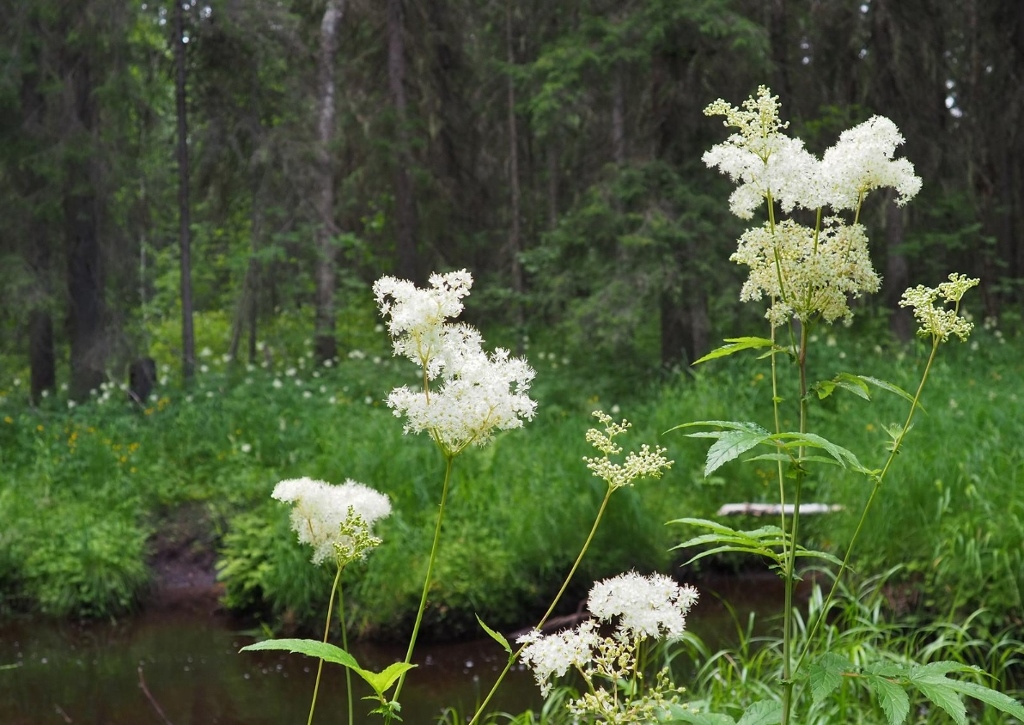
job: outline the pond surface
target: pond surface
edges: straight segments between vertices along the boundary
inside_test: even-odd
[[[149,612],[125,621],[82,624],[45,622],[15,623],[0,626],[0,664],[18,664],[16,668],[0,670],[0,724],[5,725],[148,725],[274,725],[306,723],[317,661],[299,655],[273,652],[237,653],[255,639],[234,620],[189,612]],[[417,649],[418,668],[411,673],[402,692],[404,722],[412,725],[434,723],[446,706],[456,706],[463,715],[471,713],[505,663],[504,653],[490,639],[467,643],[426,645]],[[702,597],[690,616],[690,625],[713,646],[734,639],[735,626],[722,600],[730,601],[742,623],[751,610],[763,615],[778,611],[781,598],[777,579],[757,578],[755,584],[745,577],[698,584]],[[542,705],[532,674],[519,668],[509,674],[495,701],[495,709],[518,713]],[[347,723],[343,669],[325,665],[315,723]],[[357,643],[350,648],[362,665],[377,670],[404,658],[404,647]],[[356,722],[380,724],[381,718],[366,716],[368,701],[356,702]],[[357,689],[357,698],[369,691]]]

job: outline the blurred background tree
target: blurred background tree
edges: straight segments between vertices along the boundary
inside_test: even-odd
[[[79,397],[108,377],[122,377],[129,360],[151,353],[154,330],[182,317],[174,48],[184,49],[188,131],[192,302],[197,314],[219,311],[229,320],[223,342],[233,357],[256,359],[260,326],[286,312],[307,320],[321,360],[345,352],[351,344],[333,323],[349,314],[349,301],[382,272],[422,280],[429,271],[468,267],[480,282],[474,311],[513,345],[521,334],[545,330],[608,359],[628,359],[647,369],[690,362],[736,323],[738,278],[727,258],[739,228],[724,212],[722,182],[699,162],[704,150],[723,135],[718,121],[703,117],[701,108],[719,96],[736,104],[765,82],[779,95],[793,131],[820,153],[840,130],[877,113],[891,117],[907,137],[905,151],[925,180],[924,195],[906,210],[879,196],[865,215],[886,294],[872,307],[904,339],[911,329],[894,302],[909,283],[934,282],[953,268],[980,277],[987,316],[1020,308],[1024,271],[1022,222],[1024,7],[1015,1],[871,0],[856,2],[701,0],[696,2],[583,0],[513,3],[501,0],[289,0],[183,0],[183,4],[113,0],[0,2],[0,212],[4,220],[0,289],[4,352],[30,364],[34,397],[55,386],[66,358],[71,392]]]

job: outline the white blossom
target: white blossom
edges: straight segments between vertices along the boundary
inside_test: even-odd
[[[358,516],[368,535],[371,531],[373,524],[391,513],[391,504],[387,496],[363,484],[349,479],[344,484],[336,485],[308,478],[282,480],[274,488],[271,498],[294,505],[291,515],[292,528],[297,533],[300,543],[311,545],[314,549],[312,560],[315,565],[335,557],[336,547],[351,547],[353,535],[343,532],[343,524],[352,520],[352,515]]]
[[[472,285],[472,276],[464,270],[443,275],[432,275],[430,289],[418,289],[410,282],[389,277],[380,278],[374,286],[377,301],[392,336],[395,354],[407,357],[422,367],[423,386],[418,388],[402,386],[393,390],[387,401],[397,417],[406,416],[405,433],[428,432],[447,455],[455,455],[470,444],[484,444],[494,431],[522,427],[522,421],[533,417],[537,404],[527,396],[534,372],[524,359],[512,357],[508,351],[500,348],[490,355],[483,350],[483,340],[476,329],[466,324],[448,322],[463,310],[462,301]]]
[[[629,572],[597,583],[592,587],[588,600],[588,610],[602,621],[611,621],[617,617],[619,634],[633,637],[670,638],[679,637],[685,629],[686,615],[698,598],[697,590],[688,585],[679,585],[666,575],[654,574],[646,577],[634,572]]]
[[[818,315],[830,323],[838,319],[848,320],[852,315],[847,298],[875,292],[880,288],[880,279],[872,266],[863,227],[859,224],[846,225],[837,219],[829,219],[818,231],[787,219],[772,227],[768,224],[750,229],[741,236],[737,250],[729,259],[750,267],[750,274],[741,289],[740,301],[760,300],[764,295],[772,301],[767,316],[774,326],[780,326],[794,316],[804,322]]]
[[[517,642],[525,645],[521,653],[521,661],[532,670],[542,695],[546,697],[552,686],[548,680],[554,676],[564,676],[570,667],[583,668],[590,662],[592,656],[600,641],[600,637],[596,630],[596,623],[592,620],[588,620],[577,627],[550,635],[542,636],[538,630],[534,630],[520,637]]]
[[[376,300],[382,315],[388,319],[388,329],[393,339],[395,354],[407,357],[427,370],[428,378],[433,379],[440,371],[440,362],[436,359],[442,348],[441,337],[445,321],[457,317],[463,310],[462,299],[468,295],[473,281],[469,272],[462,270],[442,275],[434,273],[429,279],[431,287],[427,289],[417,288],[412,282],[388,276],[381,277],[373,286]]]
[[[913,163],[906,159],[894,159],[895,149],[905,141],[895,124],[887,117],[875,116],[869,120],[841,133],[838,142],[823,154],[822,165],[825,202],[835,210],[856,210],[869,190],[886,187],[893,188],[897,193],[897,204],[903,205],[917,194],[921,187],[921,179],[915,175]]]

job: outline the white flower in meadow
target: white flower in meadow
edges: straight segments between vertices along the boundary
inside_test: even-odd
[[[333,560],[338,547],[344,549],[352,545],[352,536],[343,533],[342,527],[350,518],[350,510],[360,518],[367,534],[371,533],[373,524],[391,513],[391,504],[387,496],[363,484],[350,480],[340,485],[333,485],[322,481],[306,478],[283,480],[275,486],[272,495],[274,499],[294,505],[291,515],[292,528],[297,533],[300,543],[311,545],[314,549],[312,560],[315,565],[329,559]]]
[[[542,695],[546,697],[553,685],[548,681],[552,676],[564,676],[570,667],[583,668],[588,664],[600,641],[595,622],[590,619],[576,628],[545,636],[535,629],[520,637],[517,642],[525,645],[521,654],[521,662],[532,670]]]
[[[470,444],[483,445],[494,431],[523,427],[523,418],[532,420],[537,404],[526,395],[535,373],[524,360],[510,357],[509,351],[498,348],[491,357],[480,348],[446,349],[445,377],[439,388],[429,393],[404,386],[395,389],[388,397],[388,404],[398,416],[406,416],[405,432],[428,432],[447,454],[456,454]]]
[[[419,289],[412,282],[387,276],[381,278],[372,286],[382,316],[386,319],[396,355],[405,356],[425,369],[432,380],[441,370],[435,359],[440,350],[441,343],[439,338],[445,321],[458,316],[463,310],[462,299],[467,296],[472,285],[472,276],[465,270],[443,274],[430,275],[430,289]]]
[[[733,213],[742,218],[749,218],[769,198],[779,203],[787,213],[797,206],[809,206],[818,195],[819,161],[805,149],[802,141],[785,136],[782,132],[788,125],[780,120],[778,98],[772,96],[766,87],[760,86],[757,98],[749,98],[743,104],[743,110],[731,106],[719,98],[704,110],[705,115],[725,115],[725,125],[739,130],[724,142],[714,146],[704,154],[703,161],[709,167],[716,167],[740,184],[730,197],[730,207]]]
[[[819,232],[787,219],[776,224],[773,231],[770,224],[748,229],[740,238],[737,250],[729,260],[751,267],[749,277],[741,288],[740,301],[760,300],[764,295],[773,302],[766,315],[775,327],[785,324],[793,316],[806,321],[819,314],[828,322],[853,317],[847,301],[850,296],[856,297],[865,292],[874,293],[880,288],[880,279],[872,267],[865,234],[862,225],[846,225],[835,219],[828,219]]]
[[[245,454],[251,453],[252,449],[252,448],[251,444],[247,443],[243,443],[240,447],[241,452]]]
[[[679,637],[685,629],[686,615],[698,598],[698,591],[690,585],[680,585],[667,576],[656,574],[646,577],[634,572],[629,572],[597,583],[592,587],[588,600],[588,610],[602,621],[608,622],[618,617],[618,634],[634,637],[669,638]]]
[[[283,384],[281,380],[275,378],[272,384],[272,386],[276,389],[282,388]]]
[[[202,364],[199,369],[201,373],[206,373],[209,371],[209,367],[205,364]]]
[[[470,444],[484,444],[495,430],[522,427],[522,418],[531,419],[537,405],[527,395],[534,373],[525,360],[511,357],[509,351],[498,348],[491,356],[484,351],[482,338],[477,330],[465,324],[445,322],[460,313],[472,283],[472,276],[464,270],[443,275],[431,275],[431,289],[418,289],[410,282],[384,277],[373,286],[382,314],[388,319],[396,355],[407,357],[421,366],[426,380],[441,379],[435,390],[398,387],[388,397],[388,404],[398,416],[407,416],[405,432],[428,432],[447,455],[455,455]]]
[[[901,206],[913,198],[921,188],[921,179],[915,175],[913,163],[906,159],[894,159],[895,149],[905,141],[897,127],[890,119],[876,115],[869,120],[841,133],[837,144],[826,151],[822,159],[824,202],[836,210],[856,209],[870,190],[887,186],[897,191],[897,204]]]
[[[198,355],[203,358],[208,357],[212,355],[212,350],[208,347],[203,347]]]

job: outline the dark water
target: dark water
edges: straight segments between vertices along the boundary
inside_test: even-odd
[[[238,654],[239,648],[255,640],[231,620],[188,613],[150,613],[118,623],[25,623],[0,626],[0,665],[17,664],[15,668],[0,670],[0,725],[149,725],[300,725],[306,722],[317,662],[296,654],[267,652]],[[411,672],[402,693],[404,722],[412,725],[434,723],[445,707],[456,706],[463,715],[472,714],[474,705],[486,692],[505,662],[504,652],[490,639],[479,642],[423,646],[417,653],[418,668]],[[731,641],[735,627],[721,599],[730,601],[743,621],[751,610],[763,614],[779,610],[778,589],[771,580],[758,579],[756,584],[742,578],[698,585],[703,597],[690,616],[690,625],[712,644]],[[325,666],[314,723],[347,723],[344,677],[341,667]],[[541,700],[531,674],[518,668],[503,682],[494,709],[515,712],[539,708]],[[404,658],[404,648],[359,644],[350,647],[362,666],[378,670]],[[356,723],[381,723],[379,716],[367,717],[368,701],[355,702]],[[370,693],[357,684],[356,698]]]

